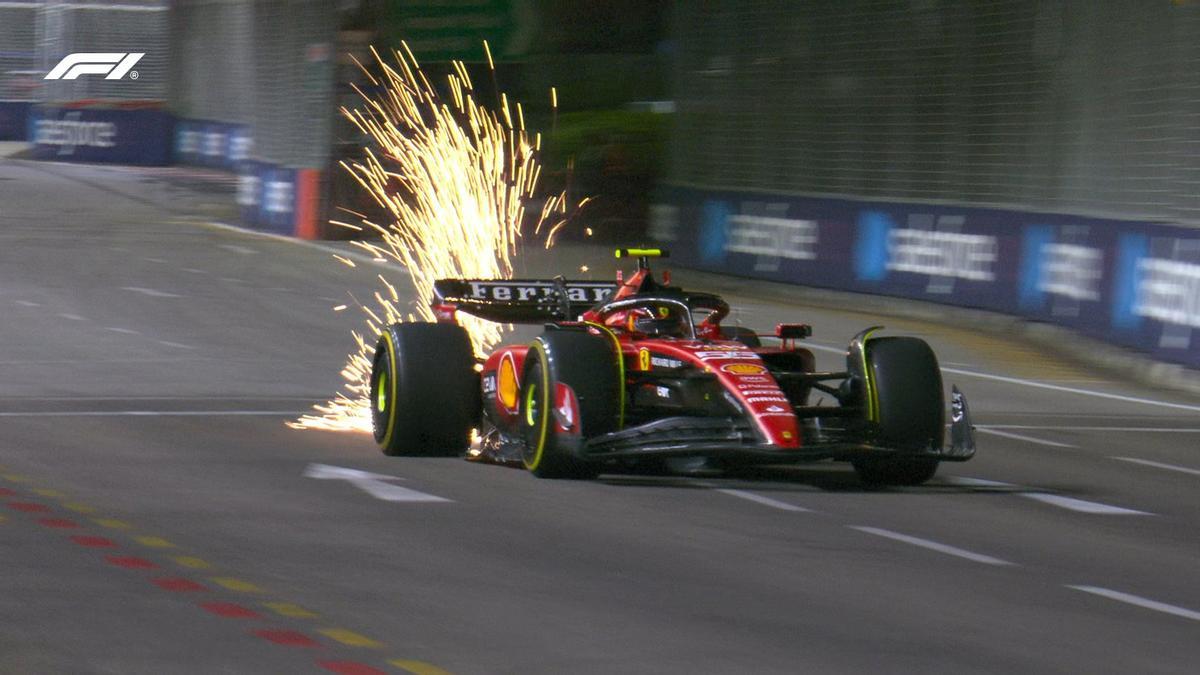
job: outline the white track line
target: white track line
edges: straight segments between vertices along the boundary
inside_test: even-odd
[[[942,367],[943,372],[1025,386],[1030,387],[1120,401],[1155,406],[1159,407],[1200,412],[1200,406],[1176,403],[1110,393],[1063,386],[1029,380],[953,368]],[[812,343],[804,343],[807,348],[835,353],[845,354],[845,349],[824,346]]]
[[[976,553],[959,548],[883,529],[863,526],[847,526],[852,529],[882,537],[906,543],[931,550],[980,563],[994,565],[1013,565],[1013,563],[990,556]]]
[[[35,302],[24,300],[16,300],[16,304],[27,307],[38,307],[41,305]]]
[[[66,313],[60,313],[58,316],[65,319],[75,321],[85,321],[85,318],[76,314]]]
[[[219,247],[241,255],[255,255],[259,253],[257,250],[244,246],[233,244],[218,244]]]
[[[121,290],[124,290],[141,294],[152,297],[165,298],[180,298],[184,296],[168,292],[153,289],[140,287],[121,287]]]
[[[944,477],[945,484],[972,487],[1001,488],[1012,491],[1013,494],[1040,502],[1077,512],[1102,515],[1155,515],[1147,512],[1119,507],[1078,499],[1051,494],[1009,483],[968,477],[954,476]]]
[[[105,330],[118,333],[130,335],[140,335],[141,333],[136,330],[118,327],[106,327]]]
[[[1127,432],[1177,433],[1200,433],[1200,428],[1143,427],[1122,427],[1070,425],[1058,426],[1030,425],[1004,425],[988,424],[987,428],[995,430],[997,429],[1065,431]]]
[[[952,485],[971,487],[990,487],[1011,489],[1020,487],[1014,484],[997,481],[969,477],[955,476],[945,476],[942,482]]]
[[[1200,476],[1200,470],[1136,458],[1115,456],[1111,458],[1118,460],[1134,463],[1167,470],[1185,473]]]
[[[797,512],[811,512],[811,510],[803,507],[798,506],[742,490],[718,488],[714,491],[740,498],[770,507],[786,511]]]
[[[1196,621],[1200,621],[1200,612],[1169,604],[1109,589],[1099,587],[1082,585],[1067,585],[1067,587],[1073,589],[1144,608]]]
[[[229,400],[233,398],[237,400],[299,401],[311,402],[326,395],[324,394],[314,394],[306,397],[296,396],[242,396],[232,397],[223,395],[171,396],[50,396],[28,397],[0,397],[0,401],[19,402],[85,402],[108,401],[180,401]]]
[[[1154,515],[1147,512],[1119,507],[1052,494],[1037,492],[1018,493],[1024,497],[1037,501],[1074,511],[1083,513],[1103,515]]]
[[[42,411],[20,412],[0,412],[0,418],[21,417],[177,417],[181,416],[190,417],[251,416],[272,416],[287,417],[310,413],[312,410],[300,411],[288,411],[278,410],[274,411],[252,410],[208,411],[127,411]]]
[[[990,427],[976,426],[976,431],[981,433],[1048,446],[1062,448],[1074,448],[1078,446],[1069,444],[1040,439],[1014,433],[996,430]]]
[[[317,242],[245,228],[221,222],[202,222],[188,221],[188,224],[194,224],[287,243],[314,249],[352,259],[367,264],[391,270],[403,270],[407,268],[398,261],[392,260],[381,261],[377,258],[366,254],[357,248],[346,249],[325,245]]]
[[[1050,384],[1017,378],[995,375],[951,368],[941,368],[944,372],[1032,387],[1126,402],[1135,403],[1167,408],[1200,412],[1200,406],[1167,402],[1151,399],[1122,395]]]

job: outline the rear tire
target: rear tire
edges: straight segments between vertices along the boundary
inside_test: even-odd
[[[878,443],[903,453],[940,451],[944,440],[945,407],[942,378],[936,357],[928,344],[918,338],[906,337],[884,337],[868,341],[865,346],[868,375],[873,386],[868,388],[867,396],[874,394],[867,407],[874,410]],[[918,485],[932,478],[938,469],[939,459],[924,457],[906,457],[893,459],[871,459],[854,462],[855,468],[862,482],[873,485]]]
[[[370,383],[370,401],[375,439],[386,456],[459,456],[465,451],[480,408],[480,393],[471,343],[464,328],[451,324],[428,323],[397,323],[384,328],[376,347]]]
[[[580,455],[586,438],[614,431],[617,427],[624,387],[611,340],[582,331],[563,330],[548,332],[537,338],[527,353],[521,398],[521,422],[525,445],[522,461],[528,471],[541,478],[591,479],[599,473],[599,466]],[[559,431],[554,411],[555,393],[560,383],[572,388],[578,403],[579,435]]]

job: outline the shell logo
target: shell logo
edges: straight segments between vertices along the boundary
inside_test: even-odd
[[[764,367],[756,364],[744,363],[736,363],[722,366],[721,370],[725,372],[737,375],[761,375],[767,372]]]
[[[519,386],[514,360],[511,354],[505,354],[501,361],[497,375],[497,395],[502,405],[509,410],[515,410],[517,406]]]

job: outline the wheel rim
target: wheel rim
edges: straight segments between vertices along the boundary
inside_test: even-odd
[[[387,393],[388,381],[388,375],[386,370],[382,371],[377,379],[375,391],[376,407],[377,413],[382,414],[386,412],[388,403]]]
[[[526,376],[526,383],[521,395],[524,446],[522,453],[523,462],[528,470],[534,470],[541,464],[543,449],[542,429],[543,423],[542,416],[545,412],[542,400],[544,396],[544,388],[541,382],[543,375],[540,364],[535,364],[528,372]]]
[[[391,423],[392,393],[394,373],[392,373],[393,363],[388,346],[381,343],[382,350],[377,355],[372,371],[372,379],[370,391],[370,409],[373,425],[373,434],[376,441],[381,444],[389,443],[391,436],[389,432]]]
[[[526,424],[529,427],[534,427],[538,419],[539,414],[537,396],[537,384],[531,382],[527,388],[524,404]]]

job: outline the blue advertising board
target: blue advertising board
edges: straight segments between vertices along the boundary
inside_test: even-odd
[[[1096,338],[1145,351],[1159,359],[1200,368],[1200,277],[1200,230],[1162,224],[978,208],[752,194],[671,187],[663,192],[651,230],[684,265],[767,280],[908,298],[1006,313],[1067,327]]]
[[[42,107],[31,110],[29,139],[34,145],[33,158],[46,160],[111,163],[138,165],[165,165],[171,162],[173,118],[169,113],[156,110],[133,110],[89,108],[79,109]]]
[[[27,102],[0,101],[0,141],[25,141],[28,137],[28,117],[32,104]]]
[[[175,161],[181,164],[196,166],[202,166],[240,172],[239,164],[249,158],[253,148],[253,142],[248,125],[189,119],[180,119],[175,128],[174,150]]]
[[[299,191],[297,181],[297,170],[281,167],[268,163],[250,160],[244,160],[239,165],[237,200],[241,216],[242,224],[252,228],[290,236],[296,233],[297,198]]]

